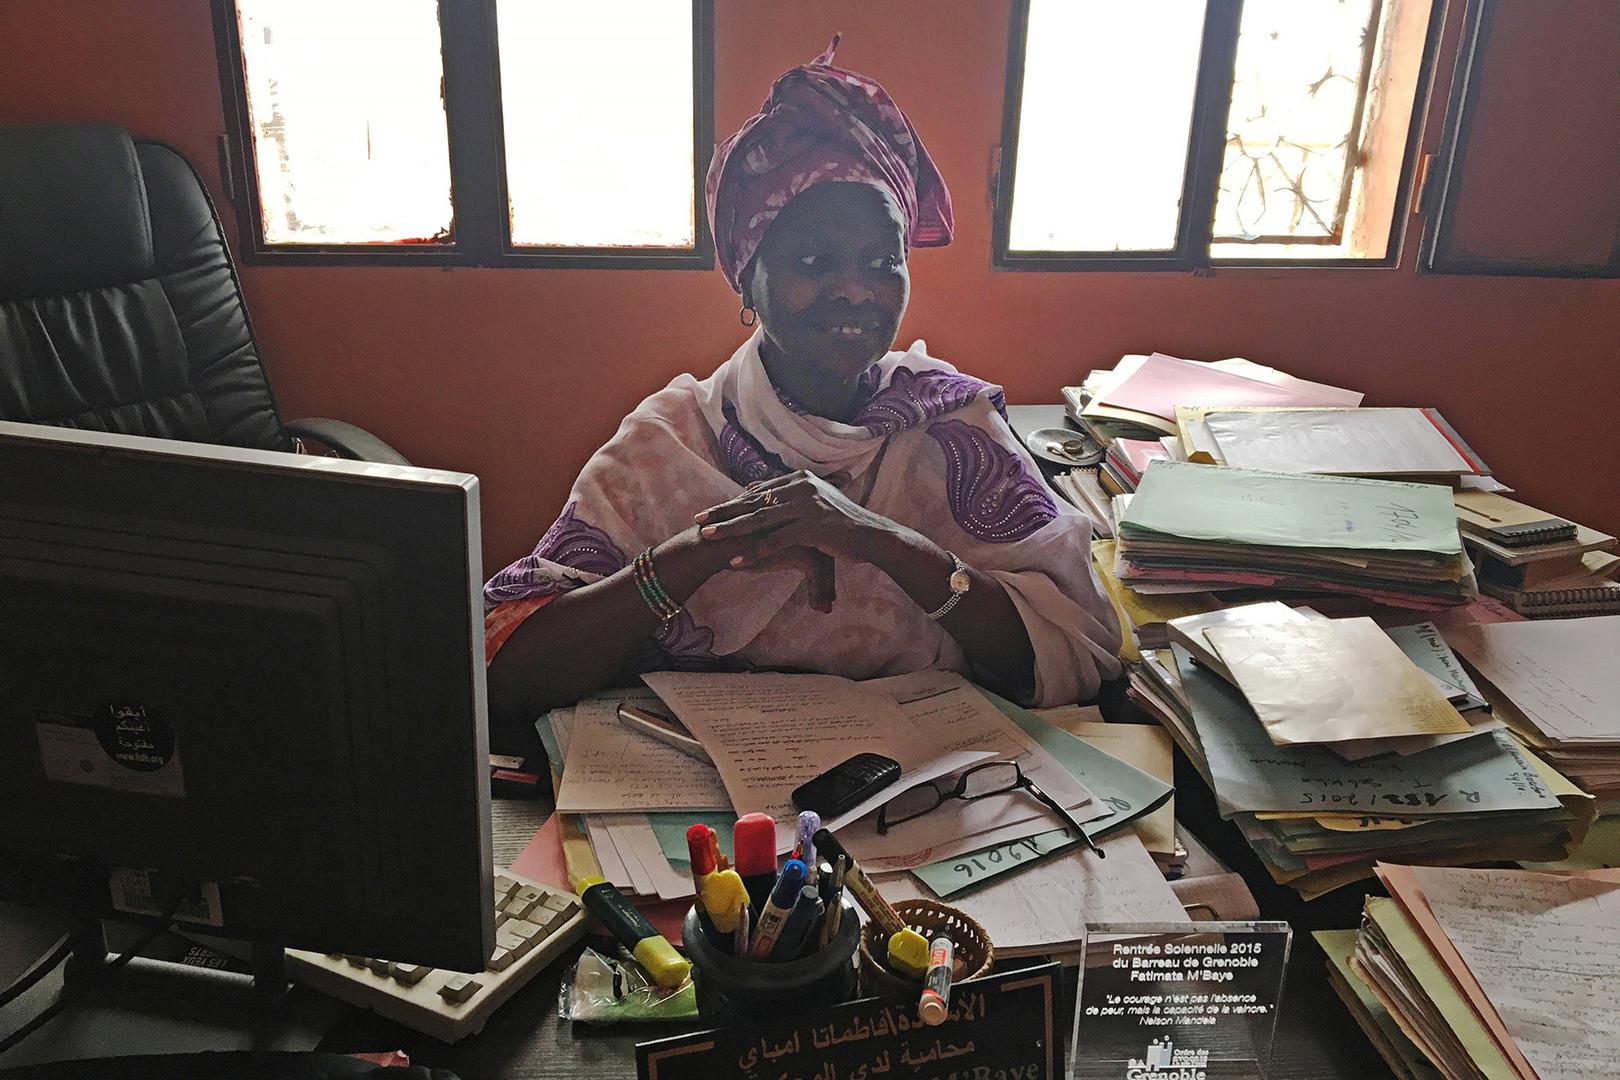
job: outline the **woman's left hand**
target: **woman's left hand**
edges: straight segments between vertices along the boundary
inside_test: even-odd
[[[828,482],[808,472],[799,471],[763,483],[722,504],[694,515],[703,541],[729,544],[737,550],[728,563],[735,569],[748,568],[779,553],[797,547],[816,549],[830,556],[874,562],[882,540],[904,534],[906,528],[857,504]]]

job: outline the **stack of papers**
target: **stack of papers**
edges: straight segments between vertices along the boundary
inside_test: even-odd
[[[1151,356],[1127,355],[1110,371],[1093,371],[1081,388],[1064,388],[1070,414],[1105,443],[1115,438],[1153,439],[1177,435],[1176,406],[1210,406],[1356,407],[1362,399],[1362,393],[1299,379],[1278,370],[1239,359],[1200,363],[1154,352]]]
[[[1620,556],[1611,553],[1619,541],[1613,536],[1550,515],[1497,494],[1459,490],[1454,496],[1462,536],[1477,565],[1481,589],[1526,616],[1574,616],[1620,612]]]
[[[1109,444],[1101,467],[1100,480],[1102,487],[1112,495],[1131,493],[1136,490],[1149,463],[1155,460],[1176,457],[1165,444],[1177,445],[1174,440],[1137,440],[1119,438]]]
[[[1263,697],[1270,728],[1245,693],[1179,644],[1148,658],[1132,676],[1131,696],[1160,719],[1213,790],[1222,817],[1235,821],[1274,879],[1311,898],[1370,875],[1375,859],[1394,858],[1434,865],[1457,865],[1482,860],[1559,859],[1583,836],[1595,814],[1593,799],[1520,743],[1495,717],[1473,706],[1481,697],[1434,626],[1421,624],[1387,630],[1385,639],[1424,680],[1399,682],[1411,700],[1376,703],[1371,665],[1345,669],[1368,686],[1354,687],[1305,666],[1281,696]],[[1275,610],[1205,621],[1204,647],[1236,675],[1244,673],[1252,654],[1217,648],[1211,641],[1238,640],[1265,628],[1318,633],[1322,627],[1360,626],[1365,620],[1315,621],[1296,611],[1296,621],[1254,622]],[[1431,691],[1467,721],[1467,731],[1392,735],[1368,734],[1398,722],[1407,730],[1432,724],[1436,711],[1416,707]],[[1183,641],[1197,631],[1198,619],[1172,626]],[[1356,726],[1341,731],[1320,722],[1327,715]],[[1350,632],[1361,645],[1371,644],[1360,627]]]
[[[1118,561],[1117,540],[1093,540],[1091,550],[1093,568],[1113,604],[1122,632],[1121,657],[1133,664],[1142,660],[1142,650],[1162,648],[1166,645],[1169,621],[1179,617],[1219,609],[1223,603],[1215,594],[1207,591],[1164,593],[1125,586],[1117,576]]]
[[[1218,587],[1259,587],[1351,593],[1396,606],[1433,608],[1463,604],[1477,595],[1469,562],[1464,554],[1450,491],[1437,486],[1351,477],[1302,475],[1161,460],[1152,462],[1116,526],[1119,580],[1135,588],[1155,586],[1195,591]]]
[[[1457,650],[1475,671],[1481,689],[1510,728],[1533,749],[1593,796],[1606,800],[1620,799],[1620,664],[1620,615],[1571,619],[1463,626],[1453,633]]]
[[[1612,1076],[1620,1048],[1620,933],[1620,872],[1595,870],[1560,876],[1519,870],[1479,870],[1380,865],[1377,871],[1391,898],[1368,898],[1352,955],[1345,957],[1343,936],[1318,936],[1328,953],[1332,982],[1393,1069],[1403,1076],[1519,1080],[1584,1080]]]
[[[902,781],[838,819],[825,822],[865,868],[897,883],[890,899],[936,894],[921,871],[943,865],[941,887],[953,894],[952,870],[976,853],[1017,847],[1018,858],[996,858],[995,881],[973,883],[972,901],[997,948],[1071,943],[1085,920],[1187,918],[1142,838],[1155,838],[1147,820],[1170,800],[1171,784],[948,672],[928,672],[858,683],[826,675],[649,673],[646,687],[604,694],[548,714],[537,726],[553,761],[562,763],[556,789],[557,817],[576,825],[601,873],[638,905],[687,904],[694,893],[685,841],[686,827],[699,821],[714,828],[728,857],[732,825],[740,814],[762,809],[778,820],[778,850],[792,847],[792,789],[862,750],[882,753],[902,763]],[[982,760],[1016,758],[1026,775],[1070,810],[1092,838],[1106,837],[1110,857],[1099,861],[1041,802],[1023,792],[971,801],[949,800],[937,810],[878,835],[875,808],[913,784],[949,776]],[[617,720],[620,701],[674,714],[704,745],[714,765],[684,754]],[[1056,902],[1064,894],[1099,897],[1094,912]]]
[[[1434,408],[1274,409],[1183,410],[1178,419],[1182,446],[1201,449],[1217,464],[1281,472],[1326,474],[1418,480],[1454,484],[1464,476],[1488,476],[1489,468]]]

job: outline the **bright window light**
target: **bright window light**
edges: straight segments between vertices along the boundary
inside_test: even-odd
[[[1432,0],[1244,0],[1240,23],[1206,24],[1207,0],[1030,0],[1023,58],[1023,78],[1007,252],[1073,258],[1135,253],[1170,266],[1221,260],[1384,259],[1397,213],[1410,126],[1433,5]],[[1225,100],[1198,102],[1200,64],[1223,55],[1236,57],[1219,175],[1188,174],[1193,118],[1222,108]],[[1183,191],[1215,209],[1212,222],[1184,220]],[[1176,254],[1178,236],[1188,237],[1193,250]]]
[[[448,243],[453,226],[446,115],[441,92],[443,68],[437,0],[237,0],[240,36],[265,243],[284,244]]]
[[[512,242],[519,246],[690,248],[696,241],[694,139],[693,4],[670,0],[504,0],[498,4],[502,105]]]
[[[1083,252],[1166,251],[1175,247],[1191,124],[1205,0],[1034,0],[1030,4],[1009,241],[1010,250]]]

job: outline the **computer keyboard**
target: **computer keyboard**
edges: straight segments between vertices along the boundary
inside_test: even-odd
[[[494,896],[497,915],[496,948],[484,972],[468,974],[345,954],[286,950],[289,973],[297,981],[448,1043],[481,1031],[490,1014],[583,935],[586,917],[578,898],[504,869],[494,876]]]

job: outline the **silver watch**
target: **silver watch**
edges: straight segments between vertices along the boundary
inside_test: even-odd
[[[955,553],[947,551],[953,561],[954,569],[948,580],[951,596],[936,610],[927,614],[928,619],[937,621],[949,613],[969,590],[971,585],[971,578],[966,565]]]

